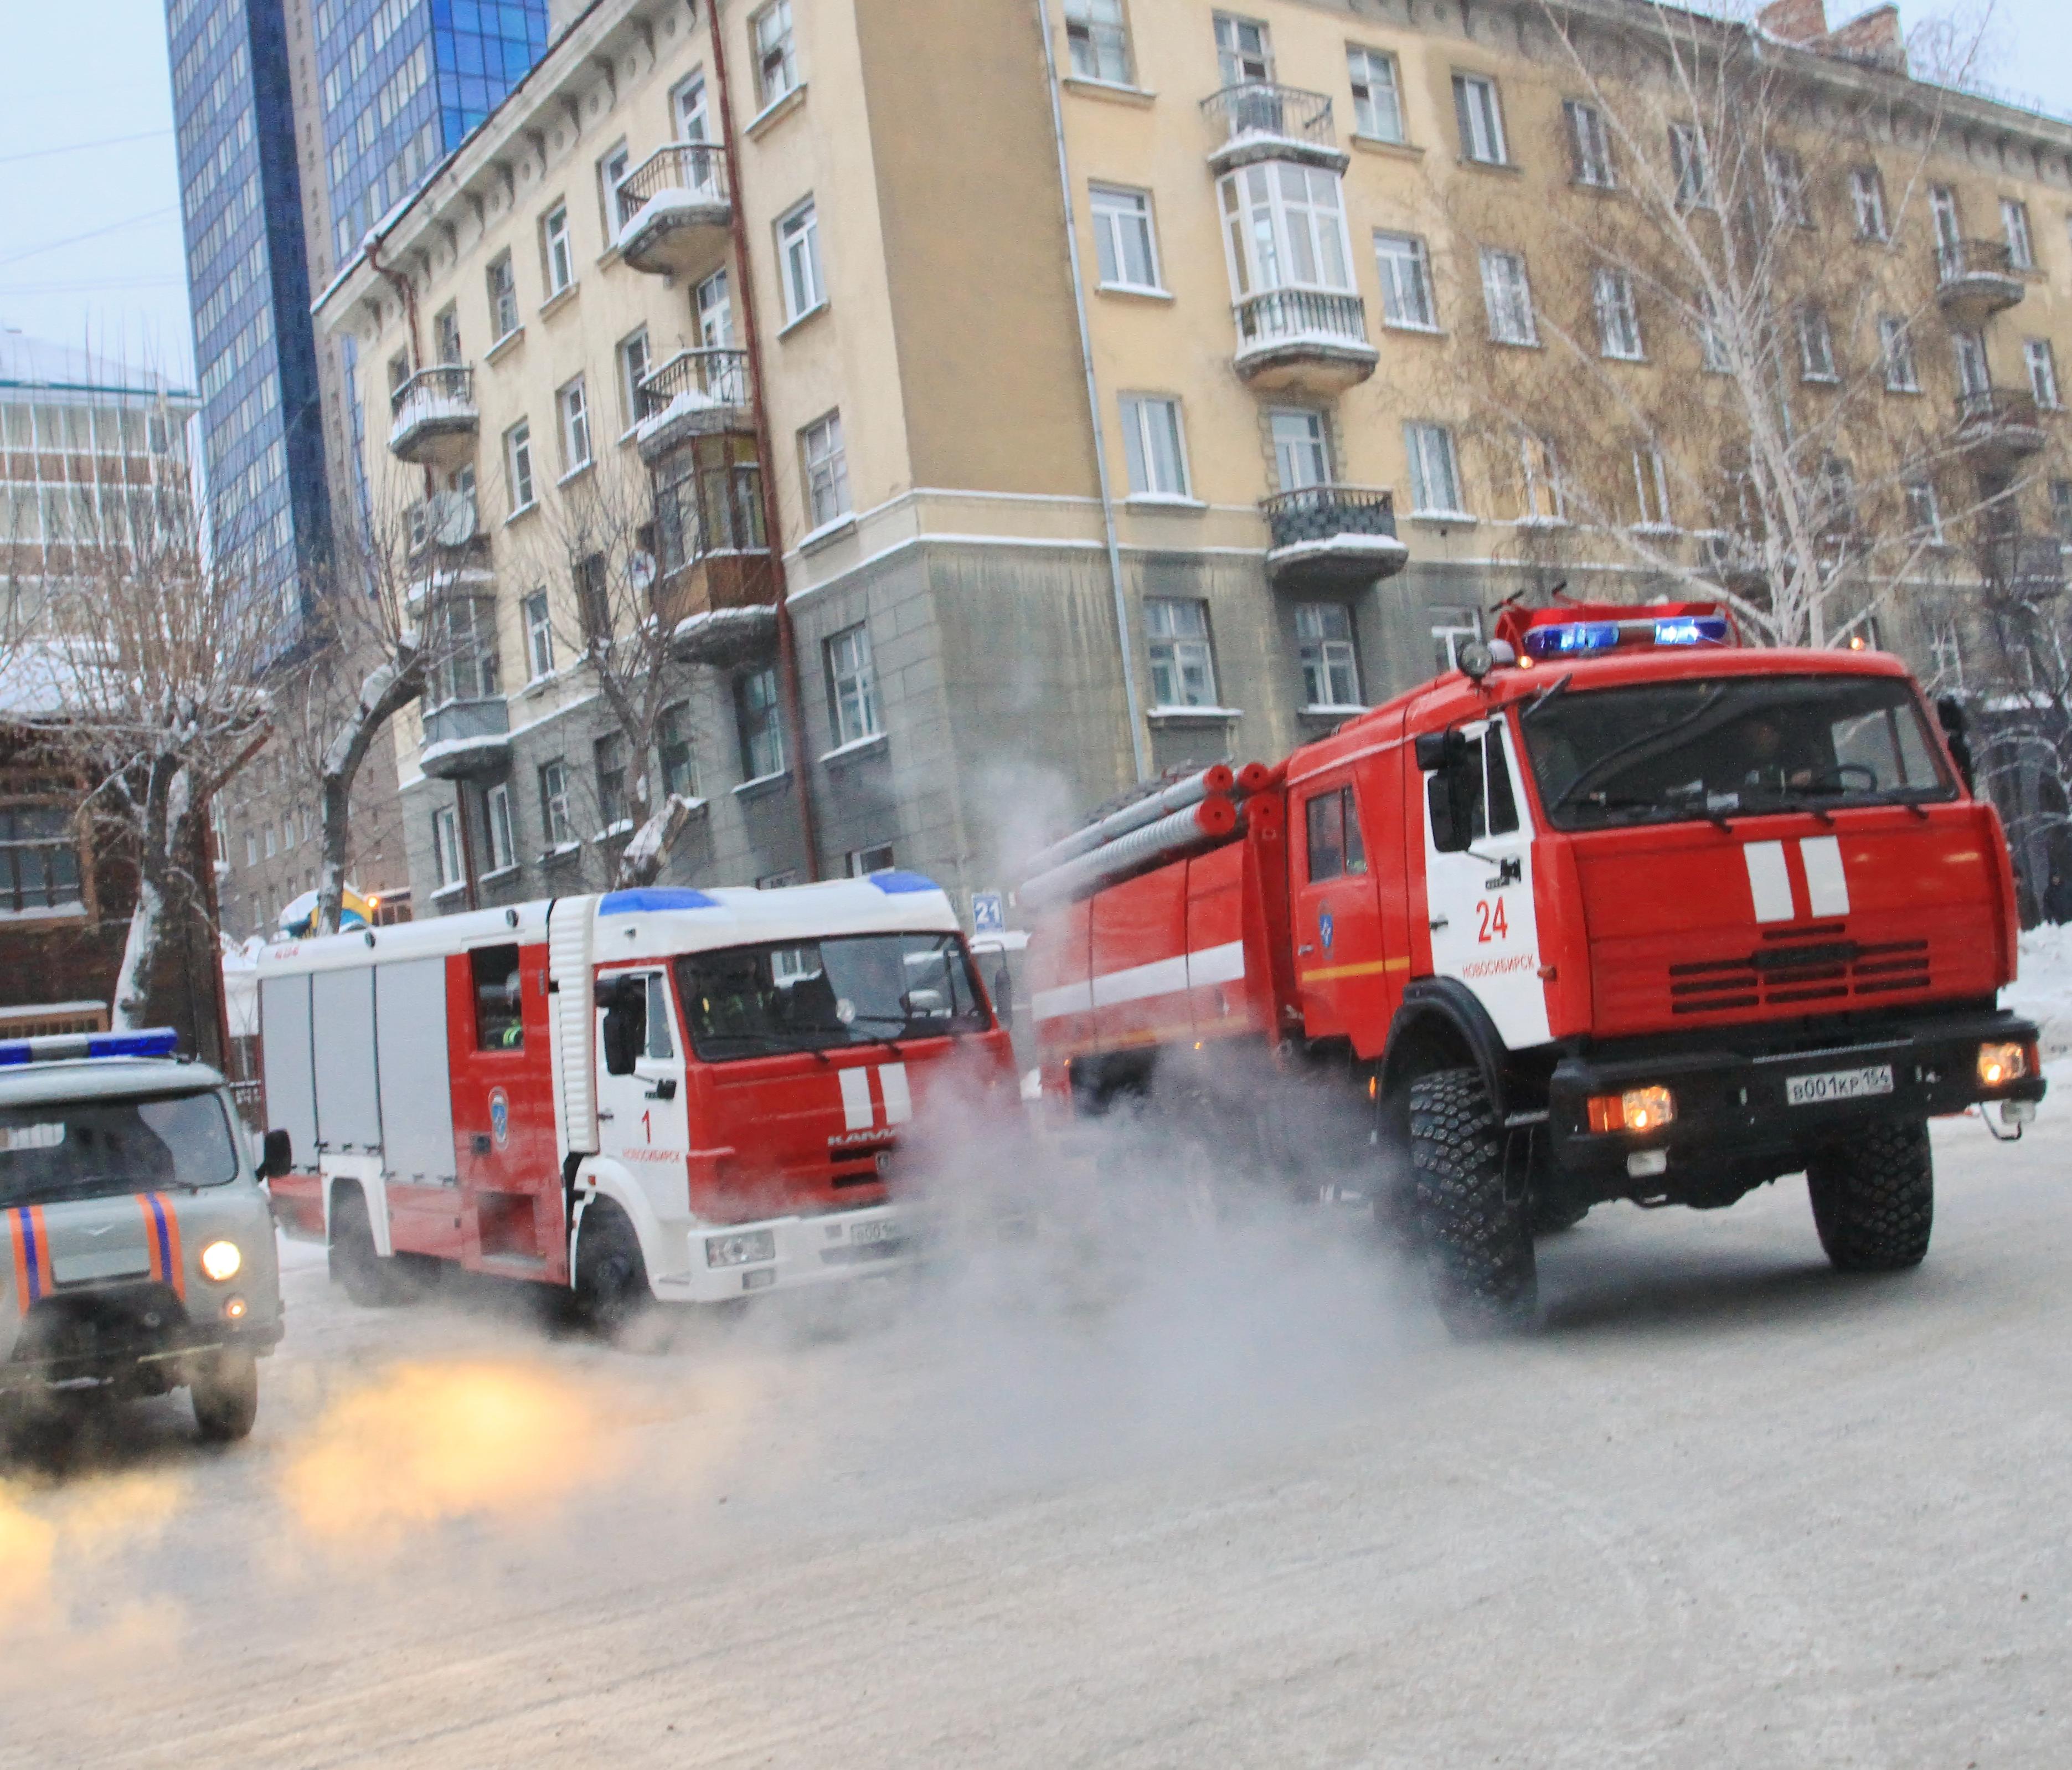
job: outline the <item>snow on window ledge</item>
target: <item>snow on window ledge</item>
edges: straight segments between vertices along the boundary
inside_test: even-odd
[[[19,908],[0,907],[0,921],[51,920],[83,918],[86,914],[86,908],[82,901],[54,906],[32,906]]]
[[[1231,721],[1243,717],[1240,710],[1219,706],[1157,705],[1149,709],[1147,718],[1158,723],[1217,722]]]
[[[730,790],[734,795],[744,795],[773,788],[790,780],[790,771],[787,768],[753,777],[736,784]]]
[[[817,759],[823,764],[845,760],[865,752],[882,747],[886,742],[886,735],[882,730],[849,741],[820,755]]]
[[[467,888],[465,881],[457,881],[436,889],[431,895],[433,902],[439,902],[452,899],[463,895]]]
[[[593,836],[593,842],[601,842],[630,834],[635,827],[634,819],[623,818],[615,821]]]
[[[514,860],[507,865],[487,871],[479,876],[478,883],[484,885],[499,882],[517,875],[520,870],[520,863]]]
[[[539,858],[540,864],[549,864],[579,854],[584,844],[578,840],[564,842],[550,847],[542,852]]]

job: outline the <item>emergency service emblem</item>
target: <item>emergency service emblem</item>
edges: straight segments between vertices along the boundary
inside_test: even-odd
[[[491,1091],[488,1101],[491,1133],[495,1145],[500,1149],[507,1146],[509,1133],[510,1108],[508,1096],[504,1088],[497,1087]]]
[[[1333,942],[1333,920],[1330,910],[1326,908],[1321,912],[1319,921],[1319,936],[1322,945],[1328,950],[1331,946]]]

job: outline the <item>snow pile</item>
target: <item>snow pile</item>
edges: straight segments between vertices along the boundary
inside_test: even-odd
[[[2072,1054],[2072,925],[2045,924],[2023,933],[2020,940],[2018,981],[2001,992],[2001,1005],[2035,1020],[2041,1031],[2041,1047],[2046,1060]]]

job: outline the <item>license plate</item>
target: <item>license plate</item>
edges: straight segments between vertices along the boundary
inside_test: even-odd
[[[1887,1064],[1786,1078],[1786,1101],[1792,1106],[1841,1101],[1893,1093],[1894,1088],[1893,1068]]]
[[[894,1239],[898,1233],[898,1225],[889,1219],[857,1224],[853,1228],[851,1238],[853,1244],[871,1244]]]

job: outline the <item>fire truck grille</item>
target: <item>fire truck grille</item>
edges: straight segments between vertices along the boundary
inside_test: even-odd
[[[1806,1008],[1810,1011],[1901,992],[1926,990],[1931,982],[1927,940],[1861,943],[1844,939],[1807,940],[1807,934],[1840,933],[1840,925],[1832,929],[1795,930],[1787,937],[1791,943],[1769,945],[1745,957],[1685,962],[1667,968],[1672,1013],[1681,1015],[1762,1008]]]

